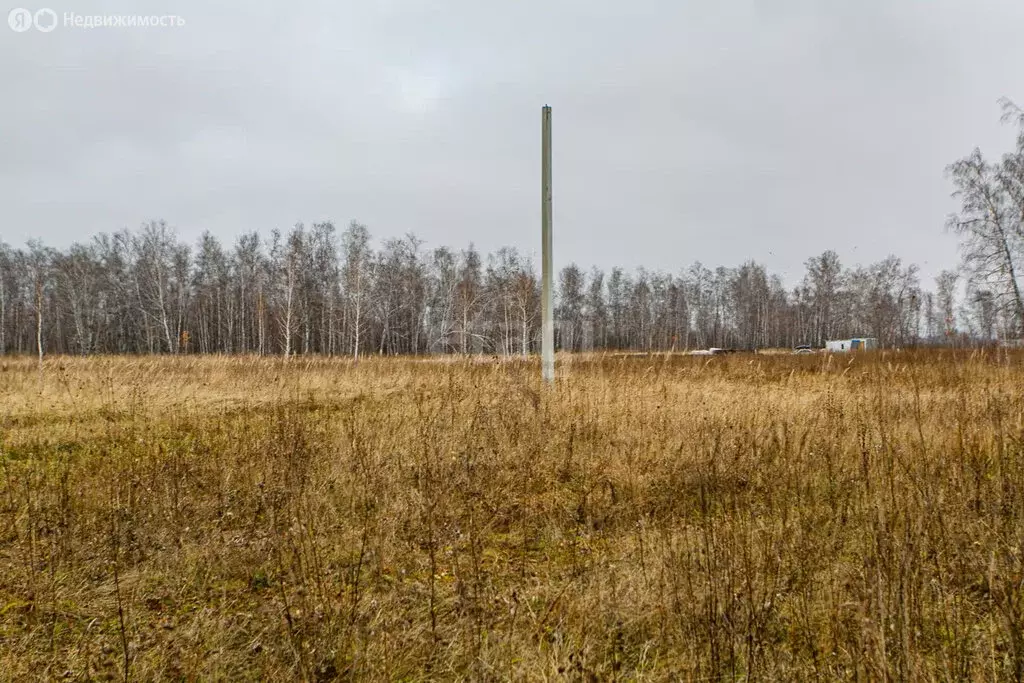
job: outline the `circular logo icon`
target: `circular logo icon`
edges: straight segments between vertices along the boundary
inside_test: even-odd
[[[46,8],[42,8],[35,13],[34,18],[35,28],[41,32],[47,33],[53,30],[57,24],[57,15],[52,9]]]
[[[10,11],[8,17],[8,21],[10,28],[16,32],[24,32],[28,30],[32,27],[32,14],[29,10],[22,8],[15,8]]]

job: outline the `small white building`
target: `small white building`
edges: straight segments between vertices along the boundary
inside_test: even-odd
[[[831,352],[848,352],[862,350],[872,350],[878,348],[878,343],[876,338],[852,338],[841,340],[832,340],[826,341],[826,351]]]

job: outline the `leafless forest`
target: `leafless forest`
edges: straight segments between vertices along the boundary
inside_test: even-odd
[[[194,246],[183,243],[166,223],[156,220],[136,230],[101,235],[59,251],[34,241],[18,250],[0,242],[0,353],[132,354],[169,352],[354,355],[476,352],[506,355],[534,352],[539,336],[539,285],[534,262],[511,247],[486,255],[473,248],[429,247],[411,234],[373,244],[368,228],[355,222],[340,231],[329,221],[262,235],[250,232],[228,246],[207,232]],[[616,349],[649,351],[714,346],[753,349],[823,343],[824,339],[860,335],[877,337],[884,346],[982,343],[1021,336],[1024,308],[1019,282],[1024,256],[1024,126],[1015,149],[992,163],[977,150],[947,168],[962,209],[946,225],[962,237],[963,263],[923,283],[916,266],[893,256],[866,266],[846,267],[832,250],[807,259],[804,278],[792,289],[754,260],[732,268],[694,264],[677,272],[584,269],[572,263],[557,273],[557,347],[566,350]],[[1021,111],[1007,101],[1003,119],[1021,125]]]

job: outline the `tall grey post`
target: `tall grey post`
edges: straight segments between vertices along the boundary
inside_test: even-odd
[[[551,155],[551,106],[543,106],[542,111],[542,298],[541,302],[542,312],[542,379],[549,384],[554,381],[554,344],[553,311],[552,234],[552,184]]]

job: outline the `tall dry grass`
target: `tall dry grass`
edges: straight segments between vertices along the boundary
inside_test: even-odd
[[[5,679],[256,680],[739,680],[1022,680],[1024,671],[1024,356],[940,352],[827,357],[567,357],[556,388],[542,389],[536,364],[367,359],[356,366],[340,360],[225,358],[49,359],[42,385],[34,362],[8,359],[0,368],[0,674]]]

